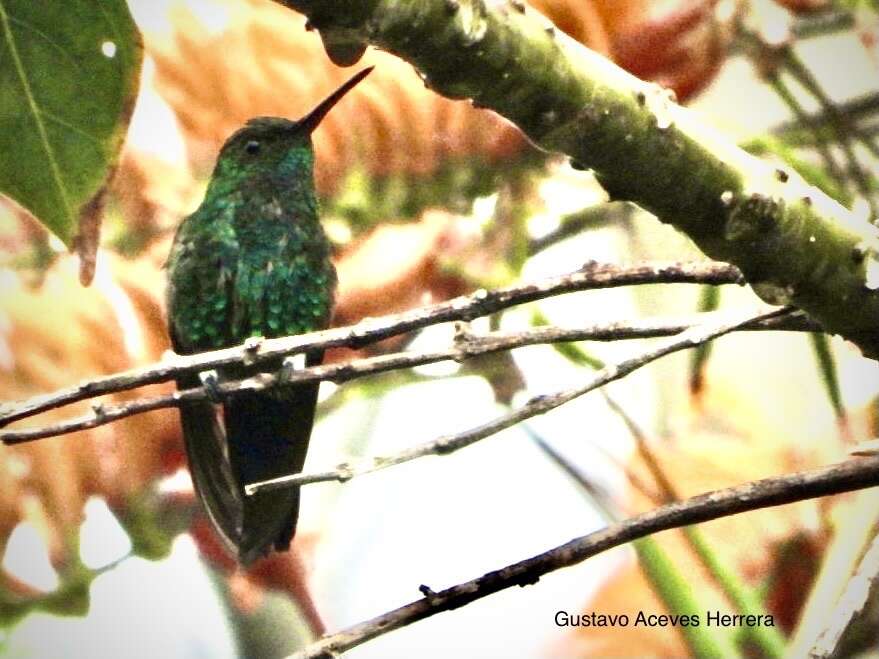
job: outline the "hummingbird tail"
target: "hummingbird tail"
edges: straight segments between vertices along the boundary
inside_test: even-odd
[[[239,561],[247,564],[275,549],[281,551],[288,549],[296,528],[299,506],[299,487],[258,493],[247,497],[243,492],[244,485],[300,472],[303,467],[314,419],[319,384],[315,383],[285,387],[263,392],[242,393],[231,398],[223,405],[230,467],[239,486],[242,509],[240,532],[236,542]],[[322,362],[322,354],[309,355],[307,365],[314,365]]]

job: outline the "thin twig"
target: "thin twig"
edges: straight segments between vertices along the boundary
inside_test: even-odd
[[[670,336],[712,320],[712,314],[702,314],[690,318],[678,317],[606,323],[578,329],[544,327],[518,332],[494,332],[480,336],[467,333],[458,336],[454,345],[446,350],[423,352],[399,352],[306,368],[291,374],[267,373],[242,380],[227,380],[217,386],[218,394],[229,395],[244,391],[259,391],[284,383],[301,383],[327,380],[338,384],[370,375],[448,360],[462,362],[475,356],[538,344],[588,340],[607,341]],[[0,432],[0,441],[12,445],[90,429],[136,415],[179,406],[184,401],[206,400],[211,397],[200,387],[153,397],[139,398],[112,405],[95,404],[90,413],[45,426]],[[749,323],[737,329],[750,330],[817,331],[818,327],[803,314],[798,313]]]
[[[831,466],[769,478],[711,492],[658,508],[574,540],[543,553],[438,592],[427,591],[428,596],[323,638],[292,655],[289,659],[315,659],[340,653],[386,633],[441,612],[457,608],[510,587],[531,585],[549,572],[574,565],[607,550],[660,531],[702,522],[747,511],[860,489],[879,485],[879,458],[858,458]]]
[[[465,333],[458,335],[454,345],[444,350],[424,352],[399,352],[306,368],[292,373],[266,373],[242,380],[228,380],[217,385],[218,394],[229,395],[244,391],[258,391],[282,384],[311,382],[328,380],[338,384],[370,375],[448,360],[462,362],[475,356],[537,344],[587,340],[604,341],[660,337],[672,335],[711,320],[710,313],[688,318],[661,318],[638,321],[598,324],[587,328],[571,329],[544,327],[518,332],[494,332],[481,336]],[[177,407],[184,401],[207,400],[211,397],[200,387],[158,396],[133,399],[117,404],[95,404],[90,413],[44,426],[0,432],[0,442],[11,445],[87,430],[132,416],[157,410]],[[803,314],[793,314],[750,323],[738,329],[755,330],[814,331],[818,328]]]
[[[31,416],[76,402],[107,394],[172,380],[180,376],[231,365],[254,364],[297,353],[340,346],[357,347],[439,323],[477,318],[514,306],[569,292],[654,283],[744,284],[740,270],[728,264],[715,262],[695,263],[644,263],[626,267],[589,262],[578,271],[491,291],[481,290],[437,304],[383,317],[366,319],[355,325],[299,335],[246,343],[239,346],[187,356],[177,356],[148,366],[94,379],[74,386],[19,402],[0,404],[0,427]]]
[[[847,170],[855,183],[858,190],[868,203],[875,214],[870,182],[852,147],[852,141],[857,139],[874,155],[879,155],[879,151],[870,136],[863,132],[841,112],[799,57],[788,42],[777,46],[767,44],[759,34],[740,25],[739,32],[748,47],[748,52],[762,71],[769,84],[794,114],[798,121],[811,128],[815,136],[815,144],[832,176],[843,186],[847,180],[836,162],[828,146],[821,138],[821,124],[808,114],[781,78],[779,69],[786,71],[818,102],[826,116],[847,161]],[[771,62],[768,66],[760,63]]]
[[[621,223],[630,219],[633,214],[631,205],[624,202],[616,202],[612,201],[595,206],[590,206],[578,211],[562,217],[558,227],[543,236],[530,240],[528,246],[528,255],[532,256],[564,240],[580,233],[588,229],[597,229],[608,225]]]
[[[851,122],[857,122],[874,117],[879,113],[879,92],[869,92],[862,95],[844,101],[837,104],[837,112]],[[775,127],[771,132],[785,139],[788,144],[806,146],[814,144],[812,140],[807,141],[803,134],[803,126],[799,120],[790,120]],[[809,125],[820,127],[823,134],[830,122],[827,111],[821,111],[807,115]],[[872,130],[870,126],[860,128],[864,133]]]
[[[809,656],[816,659],[825,659],[834,656],[845,632],[859,613],[863,610],[872,592],[879,592],[879,535],[877,535],[849,581],[839,601],[828,619],[827,625],[810,651]]]
[[[796,16],[791,25],[791,32],[797,41],[841,33],[849,31],[856,25],[853,13],[847,10],[826,9],[818,13]]]
[[[789,73],[817,100],[829,122],[834,128],[843,147],[847,151],[847,155],[857,166],[857,160],[850,149],[849,142],[853,139],[860,141],[865,148],[875,157],[879,157],[879,149],[870,136],[864,134],[857,125],[848,118],[828,95],[814,75],[789,44],[782,47],[782,62]]]
[[[412,447],[390,456],[369,458],[343,464],[330,471],[314,474],[294,474],[247,485],[244,489],[249,496],[261,491],[295,487],[309,483],[328,481],[344,481],[429,455],[444,455],[458,450],[515,425],[526,419],[545,413],[610,382],[621,378],[657,359],[668,354],[696,346],[727,333],[747,323],[789,313],[787,309],[777,309],[757,315],[738,316],[733,320],[725,313],[726,320],[692,327],[648,350],[628,359],[601,369],[584,385],[552,394],[537,396],[521,407],[484,424],[460,433],[442,436],[429,442]]]

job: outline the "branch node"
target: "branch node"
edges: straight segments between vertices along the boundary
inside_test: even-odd
[[[548,394],[539,394],[529,399],[526,404],[527,407],[537,407],[541,406],[547,402],[552,396]]]
[[[538,583],[540,579],[540,575],[536,573],[531,573],[525,572],[520,578],[516,580],[516,585],[522,588]]]
[[[447,436],[436,439],[433,448],[436,455],[446,455],[454,452],[457,448],[454,442],[454,437]]]
[[[459,321],[454,324],[454,334],[453,341],[455,349],[454,353],[452,357],[457,363],[461,363],[471,356],[471,346],[475,343],[476,338],[472,331],[471,325],[469,321]]]
[[[106,416],[106,411],[104,403],[98,402],[92,405],[91,408],[95,417],[96,421],[100,422],[104,420]]]
[[[473,335],[470,321],[456,321],[454,324],[454,335],[453,339],[455,343],[465,342],[471,339]]]
[[[243,364],[246,366],[252,365],[264,341],[264,337],[260,336],[251,336],[246,339],[243,345]]]
[[[424,584],[420,584],[418,589],[431,605],[437,600],[437,593],[428,586]]]

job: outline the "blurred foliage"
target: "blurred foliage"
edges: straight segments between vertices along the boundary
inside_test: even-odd
[[[158,360],[168,347],[163,318],[164,262],[174,226],[197,205],[217,149],[228,134],[253,115],[298,116],[350,74],[328,62],[318,35],[305,29],[305,19],[267,0],[171,0],[131,3],[147,50],[138,103],[109,199],[105,246],[93,288],[84,291],[77,283],[75,259],[61,256],[41,226],[12,205],[0,204],[0,399],[23,399],[86,379]],[[488,111],[436,96],[407,64],[384,52],[368,51],[361,65],[376,65],[376,71],[316,130],[317,184],[335,251],[340,284],[334,323],[339,325],[411,308],[517,278],[529,258],[586,235],[587,241],[624,223],[619,203],[605,203],[589,176],[564,181],[577,206],[558,213],[558,181],[566,177],[566,167],[530,146],[515,127]],[[191,491],[164,493],[155,485],[184,466],[175,413],[166,411],[140,416],[83,433],[0,450],[0,548],[22,521],[39,529],[62,580],[56,592],[38,592],[0,571],[0,627],[41,606],[63,613],[84,613],[93,574],[80,566],[77,540],[85,500],[101,495],[132,539],[134,554],[157,560],[166,556],[173,536],[188,528],[229,589],[229,603],[240,618],[259,608],[266,590],[284,591],[313,620],[302,561],[313,550],[314,538],[298,538],[294,553],[275,557],[258,571],[237,574],[193,507]],[[685,101],[709,85],[735,47],[734,22],[750,9],[744,0],[725,3],[726,14],[708,0],[532,0],[561,29],[641,76],[672,87]],[[762,413],[737,398],[737,386],[706,370],[700,404],[683,412],[674,436],[660,450],[663,467],[685,495],[822,462],[838,448],[833,430],[798,428],[799,407],[785,417],[791,427],[782,435]],[[779,549],[792,539],[806,543],[809,556],[819,556],[826,540],[819,502],[807,503],[709,523],[708,539],[751,587],[762,587],[779,618],[795,621],[801,602],[796,596],[814,572],[811,562],[790,579]],[[834,140],[834,133],[795,121],[782,132],[750,138],[747,149],[785,161],[830,194],[846,202],[856,197],[814,153],[815,144]],[[578,631],[566,638],[565,657],[593,653],[682,655],[686,650],[678,636],[663,629],[586,636]],[[663,608],[634,566],[616,575],[600,591],[603,612]],[[479,374],[492,384],[498,401],[509,402],[529,379],[506,353],[464,365],[462,372]],[[344,386],[327,401],[324,412],[430,377],[414,372],[388,374]],[[557,344],[554,350],[578,366],[600,368],[604,352],[582,344]],[[664,554],[684,557],[680,570],[704,577],[692,552],[670,533],[659,539]],[[843,4],[819,0],[787,0],[779,4],[800,15]],[[799,430],[831,438],[814,451],[797,444]],[[90,99],[119,116],[130,79],[112,103],[100,95]],[[135,41],[118,42],[115,63],[136,59]],[[32,422],[42,424],[84,412],[83,406],[47,414]],[[104,139],[102,157],[113,162],[109,145],[125,127],[114,122]],[[48,170],[16,163],[35,186]],[[89,104],[74,109],[104,126],[107,118]],[[403,348],[412,336],[369,347],[370,352]],[[653,504],[632,491],[627,510],[634,513]],[[74,230],[31,208],[67,239]],[[647,239],[634,256],[651,256],[659,248]],[[333,350],[329,360],[348,359],[363,352]],[[547,323],[542,306],[534,314],[534,324]],[[852,436],[862,435],[859,418],[852,419]],[[838,383],[829,393],[839,411]],[[104,37],[85,31],[92,46]],[[18,137],[0,122],[0,135]],[[637,460],[629,467],[640,473],[645,467]]]
[[[798,427],[810,422],[805,415],[798,424],[792,421],[787,433],[780,435],[767,417],[746,402],[747,396],[717,382],[706,392],[699,410],[693,410],[674,437],[651,440],[652,452],[668,480],[675,484],[680,499],[717,488],[792,470],[797,465],[822,463],[821,448],[802,444]],[[826,529],[820,524],[823,503],[817,500],[729,517],[699,525],[700,530],[718,561],[734,568],[747,587],[762,590],[765,605],[783,631],[789,630],[788,621],[796,619],[809,583],[817,571],[818,563],[814,558],[827,543]],[[639,656],[688,656],[683,637],[662,628],[635,628],[573,629],[567,637],[568,656],[607,656],[623,653]],[[603,614],[645,611],[660,613],[671,610],[649,584],[649,578],[631,561],[606,582],[582,610],[589,612],[599,601]],[[690,586],[697,591],[703,623],[706,610],[730,611],[730,605],[717,590],[715,583],[681,530],[657,535],[654,550],[674,558],[676,570],[688,575]],[[803,560],[797,577],[781,577],[782,560],[791,537],[798,537],[812,560]],[[632,486],[626,514],[647,511],[657,504]],[[629,464],[639,482],[653,483],[650,469],[640,457]],[[726,411],[737,410],[733,418]]]

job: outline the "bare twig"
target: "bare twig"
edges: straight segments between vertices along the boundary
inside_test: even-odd
[[[851,10],[838,10],[829,8],[818,13],[796,16],[791,25],[791,31],[796,40],[800,40],[826,36],[848,31],[855,27],[855,19]]]
[[[661,507],[571,541],[538,555],[485,574],[480,577],[438,592],[430,591],[428,596],[323,638],[292,655],[289,659],[313,659],[330,656],[347,650],[386,633],[441,612],[457,608],[512,586],[526,586],[537,582],[543,575],[558,569],[571,566],[609,549],[660,531],[702,522],[747,511],[860,489],[879,485],[879,458],[860,458],[821,468],[769,478],[711,492]]]
[[[837,111],[850,122],[856,122],[873,118],[879,111],[879,92],[869,92],[859,96],[855,97],[837,104]],[[807,138],[803,135],[803,126],[799,120],[793,120],[782,123],[771,131],[780,136],[790,143],[797,145]],[[809,125],[818,125],[823,133],[830,122],[828,112],[820,111],[807,116]],[[871,132],[874,127],[862,127],[862,131]],[[811,140],[803,145],[814,144]]]
[[[870,204],[871,210],[875,213],[870,181],[858,160],[852,146],[852,140],[859,140],[874,156],[879,155],[879,150],[873,140],[843,113],[826,93],[818,81],[804,64],[789,43],[771,45],[765,42],[761,36],[740,24],[739,33],[749,47],[748,51],[770,85],[791,110],[799,122],[810,127],[816,137],[815,146],[821,155],[829,172],[839,184],[845,186],[846,176],[835,160],[828,146],[821,138],[821,125],[814,117],[808,114],[781,78],[779,69],[786,71],[816,100],[826,116],[847,161],[847,171],[855,182],[858,190]]]
[[[869,598],[871,591],[875,592],[879,591],[879,536],[876,536],[847,585],[840,599],[829,618],[827,625],[810,651],[809,657],[824,659],[834,656],[837,648],[845,632],[858,614],[863,610]]]
[[[247,485],[245,491],[250,495],[260,491],[294,487],[313,482],[334,481],[344,482],[354,477],[370,473],[429,455],[444,455],[460,449],[515,425],[524,420],[547,412],[610,382],[621,378],[663,356],[698,345],[729,332],[747,323],[789,313],[787,309],[778,309],[756,315],[739,316],[733,320],[725,313],[725,320],[690,328],[652,348],[633,357],[597,371],[587,383],[578,387],[553,394],[534,397],[525,405],[482,425],[460,433],[442,436],[436,439],[389,456],[371,458],[343,464],[331,471],[315,474],[294,474]]]
[[[580,233],[588,229],[595,229],[612,224],[618,224],[630,220],[633,214],[633,206],[624,202],[611,202],[590,206],[578,211],[562,217],[558,227],[543,236],[530,240],[527,249],[530,257],[564,240]]]
[[[879,157],[879,149],[870,137],[864,134],[856,124],[850,121],[848,116],[842,112],[836,103],[828,95],[812,72],[803,62],[791,46],[785,45],[781,54],[786,69],[818,102],[823,112],[836,132],[839,140],[848,157],[858,169],[857,161],[848,143],[853,139],[858,140],[875,157]]]
[[[243,391],[258,391],[284,383],[301,383],[327,380],[339,383],[374,374],[448,360],[462,362],[474,356],[537,344],[587,340],[606,341],[669,336],[711,320],[710,313],[688,318],[663,318],[599,324],[587,328],[571,329],[545,327],[519,332],[494,332],[481,336],[466,334],[459,336],[454,345],[444,350],[423,352],[400,352],[307,368],[288,374],[263,374],[243,380],[227,380],[217,386],[219,394],[228,395]],[[17,444],[89,429],[142,413],[179,406],[183,401],[204,400],[210,398],[203,388],[193,388],[153,397],[140,398],[113,405],[95,404],[91,413],[45,426],[0,432],[0,441],[7,444]],[[814,331],[820,329],[803,314],[792,314],[746,324],[739,329],[758,330]]]
[[[107,394],[172,380],[180,376],[235,364],[254,364],[297,353],[340,346],[357,347],[439,323],[477,318],[514,306],[569,292],[653,283],[744,284],[741,274],[734,266],[722,263],[646,263],[626,267],[589,262],[576,272],[546,278],[535,282],[515,285],[489,292],[482,290],[441,303],[379,318],[366,319],[355,325],[288,337],[277,338],[184,357],[179,356],[145,367],[91,380],[81,384],[19,402],[0,405],[0,427],[31,416],[76,402]]]

